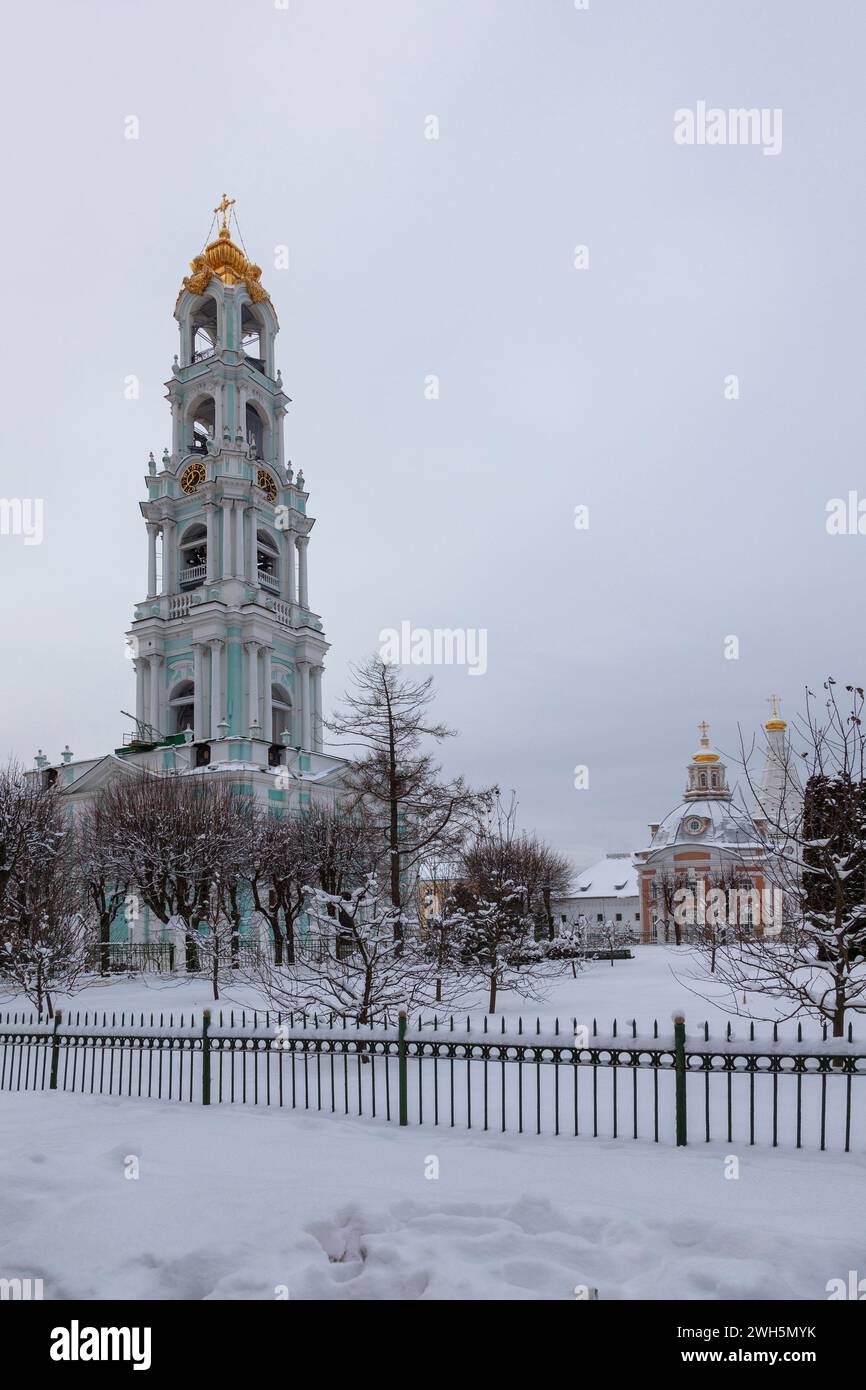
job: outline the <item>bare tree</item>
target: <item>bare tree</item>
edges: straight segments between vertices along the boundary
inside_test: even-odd
[[[463,849],[461,877],[479,892],[491,896],[507,882],[521,887],[523,912],[532,918],[536,930],[552,939],[555,933],[551,909],[551,898],[567,896],[572,880],[572,868],[566,857],[545,843],[534,833],[516,830],[517,803],[514,796],[506,808],[497,797],[486,825],[482,824]]]
[[[424,746],[425,742],[440,743],[454,733],[428,713],[433,698],[431,677],[419,682],[407,679],[397,668],[376,656],[352,670],[352,685],[326,728],[340,739],[362,748],[362,755],[350,768],[347,779],[354,806],[367,808],[379,830],[396,932],[403,932],[404,880],[415,879],[420,862],[436,848],[460,840],[489,802],[490,793],[472,791],[461,778],[443,782],[438,766]]]
[[[416,939],[394,931],[399,912],[380,891],[372,874],[361,885],[332,894],[310,885],[309,913],[319,935],[314,938],[317,948],[299,967],[289,970],[261,961],[251,979],[271,1007],[281,1012],[319,1009],[355,1020],[362,1025],[371,1024],[387,1012],[429,1003],[432,998],[433,966]],[[339,922],[340,934],[333,934],[335,917]]]
[[[73,857],[74,873],[82,898],[82,908],[88,923],[94,925],[99,951],[99,970],[104,975],[108,975],[111,966],[110,947],[112,926],[126,909],[130,886],[129,878],[118,872],[114,841],[114,827],[107,812],[107,798],[104,790],[77,813],[73,834]]]
[[[72,868],[72,836],[67,828],[58,793],[32,774],[25,774],[12,763],[0,775],[0,989],[7,996],[23,994],[35,1005],[39,1017],[54,1015],[53,998],[58,993],[71,993],[79,986],[86,966],[85,929]]]
[[[546,962],[544,951],[534,939],[532,918],[525,912],[525,888],[506,880],[480,894],[468,889],[460,889],[446,911],[446,925],[453,948],[455,961],[465,987],[483,988],[488,995],[487,1012],[494,1015],[500,993],[504,990],[518,989],[524,998],[540,998],[541,994],[539,986]]]
[[[225,871],[235,864],[237,843],[246,839],[248,808],[230,784],[204,774],[192,776],[135,777],[118,782],[107,788],[104,811],[113,828],[113,855],[118,877],[133,882],[147,907],[164,926],[177,919],[184,931],[186,969],[192,973],[200,969],[198,930],[213,919]]]

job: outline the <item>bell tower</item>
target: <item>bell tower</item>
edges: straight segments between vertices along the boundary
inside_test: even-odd
[[[701,737],[698,751],[694,754],[688,768],[688,782],[684,792],[684,800],[715,800],[730,801],[731,793],[726,777],[726,767],[721,761],[719,755],[711,749],[709,737],[709,725],[703,720],[698,726]]]
[[[137,605],[128,638],[136,670],[136,743],[147,745],[191,739],[198,743],[229,739],[293,746],[308,754],[322,751],[322,669],[327,646],[320,621],[309,604],[308,549],[312,527],[303,475],[285,464],[283,422],[290,403],[274,360],[278,321],[259,269],[246,255],[231,201],[224,194],[211,225],[216,234],[193,261],[174,305],[180,343],[166,390],[172,417],[172,443],[158,464],[151,453],[141,509],[147,533],[147,592]]]

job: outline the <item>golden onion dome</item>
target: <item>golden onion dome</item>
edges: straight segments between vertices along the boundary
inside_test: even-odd
[[[184,278],[182,287],[197,295],[202,294],[213,276],[227,286],[245,285],[253,303],[269,300],[270,296],[261,284],[261,268],[250,261],[243,250],[233,242],[227,221],[226,214],[232,203],[224,193],[222,202],[214,211],[222,214],[222,223],[216,239],[208,244],[204,249],[190,264],[191,274]]]

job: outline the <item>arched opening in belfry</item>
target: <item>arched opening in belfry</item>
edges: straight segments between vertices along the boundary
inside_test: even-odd
[[[255,458],[260,459],[265,459],[269,456],[266,451],[269,447],[269,430],[264,415],[254,403],[247,402],[245,412],[245,430],[247,443],[255,449]]]
[[[169,700],[170,722],[170,731],[175,734],[184,733],[187,729],[194,730],[194,681],[186,679],[174,685]]]
[[[214,397],[203,396],[193,403],[188,412],[188,433],[187,448],[194,453],[207,454],[207,441],[215,439],[215,406]]]
[[[204,583],[207,572],[207,529],[202,523],[194,523],[186,528],[181,537],[179,544],[179,554],[178,577],[180,587],[185,590],[198,587]]]
[[[257,309],[252,304],[244,304],[241,311],[241,344],[246,360],[264,374],[266,370],[266,338],[264,325]]]
[[[257,531],[257,575],[260,585],[274,593],[280,593],[280,558],[278,544],[268,531],[260,528]]]
[[[190,314],[189,321],[190,342],[189,347],[189,359],[191,363],[207,359],[213,355],[218,345],[218,314],[216,301],[209,296],[202,299]]]
[[[287,730],[291,743],[292,729],[292,707],[290,694],[282,684],[274,682],[271,687],[271,742],[276,744],[282,743],[282,733]]]

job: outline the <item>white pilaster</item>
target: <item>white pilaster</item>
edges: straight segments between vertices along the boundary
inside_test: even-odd
[[[245,578],[244,541],[244,504],[236,499],[234,506],[234,528],[235,532],[234,543],[234,562],[233,572],[236,577],[241,579]]]
[[[306,609],[309,603],[308,592],[308,576],[307,559],[308,537],[304,536],[299,536],[296,541],[299,560],[298,585],[298,601],[301,607]]]
[[[158,524],[154,522],[146,522],[148,542],[148,564],[147,597],[152,598],[157,595],[156,580],[156,542],[159,529]]]
[[[248,705],[247,716],[247,729],[249,730],[255,720],[261,724],[259,709],[258,663],[259,643],[254,641],[244,643],[245,648],[247,669]]]
[[[323,669],[321,665],[312,666],[312,746],[314,751],[321,752],[323,748],[322,705],[322,681]]]
[[[222,533],[222,561],[220,577],[224,579],[229,577],[233,574],[232,541],[232,500],[224,498],[221,502],[223,516]]]
[[[292,604],[296,603],[295,537],[291,530],[286,530],[284,534],[284,542],[282,584],[282,596],[284,600]]]
[[[257,581],[257,546],[256,513],[253,507],[247,506],[244,510],[244,517],[246,537],[245,541],[247,562],[246,567],[246,579],[253,584]]]
[[[296,666],[300,679],[300,730],[301,748],[305,751],[311,751],[311,696],[310,667],[308,662],[301,662]]]
[[[221,659],[223,643],[221,639],[211,639],[209,644],[211,655],[211,697],[210,720],[210,738],[218,738],[218,726],[223,716],[222,683],[222,663]]]
[[[207,535],[207,566],[206,581],[209,585],[215,582],[217,575],[217,544],[216,507],[214,503],[205,503],[205,508]]]
[[[162,595],[167,595],[173,592],[174,584],[174,562],[176,523],[173,519],[165,518],[162,523],[163,538],[162,555],[162,578],[161,591]]]
[[[204,644],[200,642],[193,642],[194,664],[194,736],[197,741],[205,738],[205,722],[203,716],[205,706],[204,693]]]
[[[160,687],[160,672],[163,659],[161,655],[151,655],[149,659],[150,669],[149,721],[155,734],[162,734]]]
[[[136,678],[136,718],[141,724],[146,720],[145,694],[145,680],[146,660],[142,657],[137,657],[134,662],[134,666]]]
[[[272,689],[272,666],[271,661],[272,649],[266,645],[263,649],[262,709],[261,720],[264,737],[271,743],[273,737]]]

